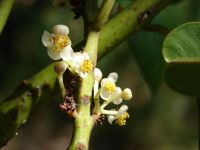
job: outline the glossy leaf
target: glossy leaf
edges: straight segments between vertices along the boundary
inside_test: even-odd
[[[200,22],[191,22],[182,25],[176,28],[172,31],[169,33],[164,42],[163,47],[163,55],[165,60],[167,64],[167,66],[165,70],[165,78],[168,85],[173,89],[184,94],[196,97],[200,97],[200,35]]]

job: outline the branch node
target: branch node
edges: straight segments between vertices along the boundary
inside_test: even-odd
[[[76,150],[86,150],[86,148],[85,144],[79,142],[77,145]]]
[[[89,101],[90,96],[86,95],[83,95],[82,99],[81,97],[81,102],[86,105],[87,104],[91,101]]]

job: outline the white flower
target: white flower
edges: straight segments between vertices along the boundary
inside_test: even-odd
[[[48,48],[47,53],[48,51],[48,55],[54,60],[57,60],[62,59],[66,61],[71,60],[72,56],[73,52],[74,53],[72,48],[71,47],[71,42],[69,36],[68,38],[69,31],[68,27],[64,25],[55,25],[53,28],[53,33],[50,33],[46,31],[44,31],[44,33],[42,37],[42,42],[44,46]]]
[[[130,100],[132,97],[132,91],[128,88],[127,88],[123,90],[122,94],[122,98],[125,100]]]
[[[106,78],[102,79],[101,84],[101,90],[100,95],[102,99],[107,100],[115,93],[117,88],[116,87],[115,82],[117,81],[118,75],[118,74],[114,72],[110,74],[109,74],[108,78]]]
[[[121,126],[126,124],[126,119],[130,118],[129,117],[129,114],[127,113],[128,107],[127,105],[122,105],[118,111],[118,114],[116,115],[109,115],[107,116],[108,120],[108,121],[111,125],[113,121],[116,120],[116,125],[117,123],[120,127]]]
[[[122,91],[120,87],[116,87],[116,90],[114,94],[113,93],[113,97],[111,97],[112,101],[115,105],[119,105],[122,101],[121,95]]]
[[[85,52],[77,52],[73,54],[72,57],[72,68],[80,77],[85,78],[88,74],[90,72],[93,70],[93,65],[90,59],[88,54]]]

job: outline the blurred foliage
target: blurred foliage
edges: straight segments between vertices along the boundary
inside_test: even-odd
[[[160,48],[162,47],[162,43],[164,36],[158,33],[150,33],[142,31],[140,32],[135,34],[135,35],[130,37],[128,41],[131,49],[131,51],[137,61],[139,66],[140,66],[145,79],[155,93],[159,85],[161,79],[161,75],[164,64],[162,57]]]
[[[134,100],[130,107],[131,118],[127,121],[127,125],[123,127],[113,126],[109,125],[106,121],[102,126],[95,127],[91,140],[91,149],[100,150],[100,149],[109,150],[113,149],[118,150],[130,150],[134,149],[141,150],[193,150],[197,149],[197,114],[196,103],[188,97],[179,94],[169,89],[163,81],[162,74],[164,67],[163,59],[161,53],[161,49],[164,36],[157,33],[142,31],[133,35],[102,60],[98,65],[103,71],[105,77],[110,72],[115,71],[119,72],[119,83],[122,87],[129,87],[133,89],[134,95]],[[71,7],[67,2],[67,6],[59,7],[53,4],[53,2],[48,0],[44,1],[34,0],[16,0],[15,4],[5,28],[3,32],[0,36],[0,66],[1,70],[0,87],[0,100],[8,94],[9,90],[14,88],[20,81],[31,76],[47,65],[52,61],[47,57],[46,49],[42,46],[41,39],[44,30],[50,31],[52,26],[56,24],[67,24],[70,29],[70,35],[73,45],[79,42],[83,36],[83,26],[82,19],[73,20],[74,14],[70,11]],[[17,136],[11,140],[3,150],[22,150],[43,149],[52,150],[65,149],[70,140],[71,135],[72,125],[63,112],[58,109],[59,102],[57,97],[54,102],[44,109],[39,111],[39,115],[35,116]],[[183,23],[200,19],[200,4],[199,0],[185,0],[168,7],[161,12],[153,21],[153,23],[162,25],[172,29]],[[150,92],[153,88],[154,93]]]
[[[117,3],[122,7],[126,7],[130,5],[134,0],[116,0]]]

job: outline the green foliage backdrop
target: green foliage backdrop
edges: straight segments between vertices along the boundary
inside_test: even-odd
[[[170,57],[164,53],[164,59],[162,55],[162,47],[163,41],[166,35],[144,30],[132,35],[111,53],[100,61],[98,65],[105,73],[105,77],[111,71],[115,71],[119,72],[120,77],[119,81],[122,86],[133,88],[134,97],[130,109],[132,115],[125,127],[110,126],[106,121],[102,126],[96,126],[91,139],[91,149],[120,150],[124,149],[129,150],[135,149],[140,150],[168,150],[172,149],[181,150],[192,150],[196,148],[198,140],[197,137],[197,109],[196,102],[191,98],[176,92],[168,87],[164,80],[164,71],[166,71],[166,77],[170,85],[180,85],[174,76],[169,70],[177,65],[171,66],[165,70],[166,63],[163,60]],[[0,81],[0,100],[9,95],[9,91],[18,85],[20,81],[30,77],[41,69],[48,65],[50,61],[46,53],[46,49],[42,46],[41,39],[44,30],[51,30],[48,28],[60,23],[69,25],[70,31],[70,36],[74,45],[82,40],[83,30],[83,26],[82,19],[73,20],[74,14],[70,11],[71,7],[68,3],[65,7],[59,7],[52,5],[52,1],[26,0],[17,0],[14,6],[4,30],[0,36],[0,66],[1,70]],[[55,150],[56,149],[65,149],[70,140],[72,129],[72,125],[65,115],[58,109],[59,101],[59,94],[50,99],[54,100],[47,107],[40,109],[34,118],[27,122],[26,126],[13,138],[3,150],[7,150],[18,149],[22,150],[41,149]],[[200,18],[200,4],[199,0],[184,0],[170,5],[159,13],[153,21],[154,24],[158,24],[166,26],[170,30],[184,23],[191,21],[198,21]],[[118,0],[120,5],[115,9],[120,9],[129,5],[132,1]],[[194,96],[199,96],[199,89],[188,93],[183,89],[185,93]],[[193,69],[193,67],[185,65],[183,61],[184,68]],[[195,76],[197,83],[199,83],[199,78]],[[199,64],[196,65],[194,69],[199,68]],[[187,75],[184,71],[181,75]],[[0,120],[1,125],[3,120]],[[194,79],[194,76],[190,77]]]

